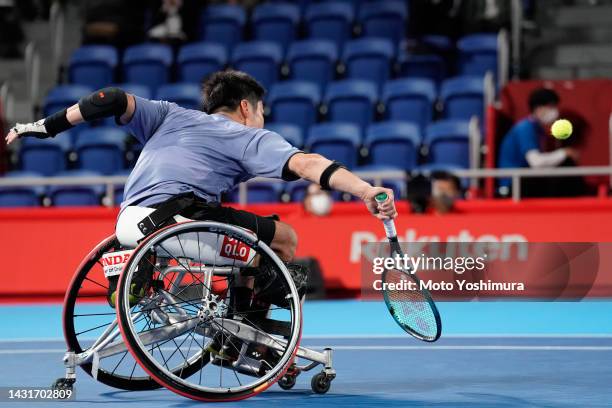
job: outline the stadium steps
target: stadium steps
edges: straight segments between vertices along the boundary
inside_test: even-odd
[[[612,2],[608,1],[595,3],[576,1],[574,5],[554,7],[550,7],[542,11],[536,18],[538,30],[532,37],[526,36],[525,59],[530,69],[531,76],[536,78],[551,79],[591,78],[609,77],[612,66],[612,8]]]
[[[58,72],[49,68],[52,58],[52,47],[51,28],[48,21],[37,20],[32,22],[24,22],[23,26],[26,39],[23,44],[22,51],[29,41],[35,41],[41,58],[40,81],[38,100],[39,104],[49,89],[56,85],[58,78]],[[12,122],[22,122],[32,120],[27,91],[25,65],[23,59],[0,59],[0,83],[6,80],[10,80],[12,90],[15,100],[15,118],[7,118]],[[78,8],[71,4],[67,7],[66,14],[64,36],[64,54],[61,61],[67,61],[72,50],[79,46],[81,39],[80,23],[78,15]]]

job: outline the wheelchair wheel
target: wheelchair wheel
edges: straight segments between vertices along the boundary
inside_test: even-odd
[[[86,352],[106,330],[116,331],[118,335],[113,341],[122,342],[116,320],[116,311],[108,305],[106,299],[109,282],[104,275],[101,259],[104,254],[120,250],[120,245],[113,234],[102,241],[83,259],[71,281],[64,300],[63,319],[64,336],[69,350],[78,354]],[[88,375],[95,376],[96,380],[109,386],[120,389],[137,391],[160,388],[159,384],[153,379],[139,366],[126,348],[121,352],[99,360],[98,369],[94,372],[92,363],[79,365]],[[101,311],[100,304],[106,305]]]
[[[193,221],[169,226],[146,238],[135,251],[123,270],[118,283],[117,314],[122,335],[131,353],[145,371],[159,383],[178,394],[197,400],[210,401],[226,401],[248,398],[265,390],[283,376],[292,363],[297,352],[301,333],[301,305],[299,295],[286,267],[267,245],[259,241],[255,235],[239,227],[215,222]],[[257,270],[255,263],[274,265],[265,271],[275,270],[275,285],[282,290],[282,294],[275,303],[265,306],[257,301],[257,285],[249,308],[238,308],[237,293],[250,283],[257,282]],[[191,375],[176,376],[177,370],[198,360],[202,363],[201,368]]]

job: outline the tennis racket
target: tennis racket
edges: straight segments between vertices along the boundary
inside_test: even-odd
[[[435,303],[432,298],[430,292],[425,288],[421,288],[420,279],[408,270],[392,269],[385,268],[382,274],[383,294],[386,305],[393,318],[402,329],[417,339],[428,342],[434,342],[440,337],[442,325],[440,315]],[[397,255],[404,256],[399,244],[393,219],[383,220],[387,238],[391,247],[391,256]],[[399,284],[410,279],[415,283],[413,290],[407,289],[401,289],[387,290],[388,284]],[[379,204],[388,199],[387,193],[380,193],[374,198]]]

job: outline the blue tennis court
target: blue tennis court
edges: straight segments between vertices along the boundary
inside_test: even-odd
[[[334,406],[525,407],[601,407],[612,406],[612,358],[612,302],[529,302],[439,303],[445,326],[442,338],[434,344],[421,343],[398,331],[381,303],[352,301],[328,301],[306,303],[303,345],[315,348],[333,347],[337,376],[328,395],[313,395],[309,385],[312,372],[301,374],[293,391],[283,391],[277,385],[255,398],[223,406],[307,406],[311,407]],[[5,386],[48,386],[55,378],[64,375],[61,360],[64,350],[60,323],[61,305],[21,305],[0,307],[0,316],[6,323],[0,343],[0,361],[3,368],[0,381]],[[69,406],[97,406],[111,404],[133,407],[180,407],[198,404],[165,390],[138,392],[118,391],[98,383],[79,371],[76,384],[77,400]],[[57,402],[35,403],[35,406],[59,406]]]

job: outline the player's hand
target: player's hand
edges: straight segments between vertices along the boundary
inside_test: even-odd
[[[376,217],[382,220],[389,219],[393,219],[397,217],[397,212],[394,201],[393,190],[381,187],[370,187],[363,196],[363,200],[370,212]],[[381,193],[387,193],[387,200],[379,204],[375,199],[375,196]]]
[[[42,139],[52,136],[48,134],[44,124],[44,118],[36,122],[24,124],[17,123],[9,132],[5,138],[6,143],[9,144],[18,138],[23,136],[27,136],[34,137]]]

